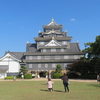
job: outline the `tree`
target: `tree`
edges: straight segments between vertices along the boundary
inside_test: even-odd
[[[95,65],[95,69],[96,73],[100,73],[100,59],[98,59]]]
[[[62,69],[62,66],[61,65],[57,65],[56,67],[56,71],[54,72],[58,73],[61,73]]]
[[[84,51],[89,55],[87,56],[90,60],[91,59],[94,57],[98,58],[96,57],[100,58],[100,35],[98,36],[96,36],[95,42],[91,42],[85,43],[85,47],[87,47],[82,51]]]
[[[27,71],[27,67],[23,66],[21,66],[20,73],[20,74],[23,73],[25,75],[26,74],[28,70]]]
[[[82,75],[84,75],[88,73],[89,71],[90,73],[90,68],[91,70],[89,63],[90,62],[78,61],[76,62],[74,62],[69,69],[71,71],[75,71],[73,72],[80,73]]]

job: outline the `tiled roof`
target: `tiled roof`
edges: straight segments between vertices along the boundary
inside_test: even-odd
[[[51,60],[49,58],[48,60],[44,60],[38,59],[40,60],[24,60],[24,62],[69,62],[78,61],[80,59],[63,59],[65,60],[57,59],[52,60],[54,59]]]
[[[35,37],[35,39],[34,37],[35,41],[47,41],[52,39],[52,37],[48,37],[42,38],[44,37]],[[55,37],[55,40],[71,40],[72,38],[73,37],[69,37],[65,36],[67,37]]]
[[[15,58],[19,60],[21,60],[25,52],[11,52],[9,51],[4,54],[7,54],[8,53]]]

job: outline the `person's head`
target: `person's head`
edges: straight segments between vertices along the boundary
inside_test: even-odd
[[[51,81],[50,77],[49,79],[48,77],[48,81]]]
[[[63,76],[66,76],[66,74],[65,72]]]

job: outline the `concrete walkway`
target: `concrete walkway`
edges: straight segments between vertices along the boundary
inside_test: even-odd
[[[71,81],[78,82],[91,82],[89,83],[93,82],[91,83],[97,83],[97,80],[84,79],[69,79],[69,82],[73,82]],[[36,78],[32,79],[24,79],[23,81],[47,81],[47,79],[45,78]],[[11,79],[6,79],[8,80],[2,79],[0,79],[0,81],[14,81]],[[61,81],[61,79],[52,79],[52,81]],[[16,81],[21,81],[23,80],[21,79],[16,79]]]

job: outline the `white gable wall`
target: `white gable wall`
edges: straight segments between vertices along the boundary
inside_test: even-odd
[[[0,65],[8,65],[9,67],[8,71],[6,72],[19,72],[20,66],[19,61],[15,60],[14,59],[9,57],[10,58],[6,58],[6,56],[1,62],[0,60]]]
[[[7,71],[4,72],[0,71],[0,78],[5,78],[7,75],[7,73],[19,73],[20,69],[20,65],[19,61],[21,61],[17,59],[12,56],[8,53],[8,54],[1,58],[0,61],[0,65],[8,65],[8,67],[9,67]]]

